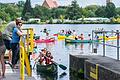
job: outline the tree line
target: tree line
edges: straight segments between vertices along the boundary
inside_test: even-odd
[[[5,21],[9,21],[13,20],[18,17],[22,17],[22,19],[27,20],[30,18],[39,18],[43,21],[49,20],[52,19],[65,19],[76,20],[80,18],[96,17],[111,18],[116,18],[120,17],[120,7],[115,8],[117,7],[111,2],[106,4],[106,6],[92,5],[87,6],[83,8],[79,6],[76,0],[73,0],[71,4],[72,5],[66,6],[60,6],[57,8],[49,9],[39,5],[37,5],[33,8],[32,9],[30,0],[26,0],[26,2],[22,1],[20,1],[16,4],[9,4],[5,3],[7,4],[0,3],[0,19],[4,20]]]

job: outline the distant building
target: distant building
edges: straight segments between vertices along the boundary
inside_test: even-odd
[[[86,22],[110,22],[110,19],[108,18],[85,18],[83,19],[81,18],[77,20],[82,21],[84,20]]]
[[[27,21],[29,22],[33,22],[40,23],[41,20],[38,18],[31,18]]]
[[[106,0],[106,4],[112,2],[112,0]]]
[[[42,6],[50,9],[55,8],[59,7],[58,6],[57,1],[55,0],[45,0],[42,5]]]

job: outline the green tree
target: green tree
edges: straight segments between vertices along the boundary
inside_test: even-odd
[[[87,17],[88,17],[89,13],[88,14],[88,9],[87,11],[84,7],[81,12],[82,12],[82,16]]]
[[[95,15],[96,10],[100,7],[97,5],[90,5],[88,6],[87,6],[82,10],[83,12],[82,16],[83,15],[86,17],[96,17],[96,13]]]
[[[13,20],[19,16],[18,13],[18,9],[16,5],[14,6],[15,5],[10,5],[5,8],[5,12],[10,15],[11,19],[12,20]]]
[[[43,17],[44,12],[42,11],[42,7],[40,6],[35,6],[35,8],[33,8],[34,16],[36,18],[41,18],[42,15]]]
[[[0,14],[0,18],[4,21],[10,21],[10,15],[6,13],[3,11],[1,11]]]
[[[106,10],[105,12],[106,7],[104,6],[102,6],[98,8],[95,12],[96,16],[99,17],[105,17],[106,15]]]
[[[51,17],[56,18],[58,19],[60,16],[61,15],[65,15],[66,9],[60,8],[55,8],[51,10]]]
[[[50,19],[51,17],[51,10],[47,8],[37,5],[37,7],[36,5],[34,9],[33,7],[34,16],[33,14],[33,17],[40,18],[41,18],[42,21],[45,21]]]
[[[19,6],[17,7],[24,7],[25,3],[24,1],[18,1],[17,5]]]
[[[31,17],[30,16],[32,16],[32,11],[31,4],[30,0],[26,0],[23,10],[22,14],[22,18],[25,20],[26,20]],[[29,14],[29,17],[27,15],[25,14]]]
[[[101,6],[95,5],[88,5],[90,6],[86,6],[85,8],[88,12],[90,9],[93,13],[94,12]]]
[[[109,4],[108,2],[105,10],[106,12],[106,17],[111,18],[109,17],[114,17],[116,14],[116,9],[115,11],[116,8],[114,4],[115,3],[110,2]]]
[[[21,16],[22,8],[18,7],[18,5],[9,3],[3,4],[5,3],[0,3],[0,16],[2,20],[7,21],[14,20],[16,18]]]
[[[81,16],[80,8],[79,5],[78,5],[76,0],[75,0],[71,2],[73,3],[67,8],[66,15],[66,17],[72,20],[76,20],[80,18]]]
[[[120,7],[116,8],[116,13],[119,17],[120,15]]]

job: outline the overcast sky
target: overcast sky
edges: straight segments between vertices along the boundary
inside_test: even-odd
[[[106,0],[77,0],[78,4],[82,7],[84,7],[88,5],[105,5],[106,4]],[[73,0],[57,0],[59,5],[67,5],[71,4],[71,1]],[[36,4],[42,5],[42,4],[44,0],[31,0],[31,4],[34,6]],[[0,0],[0,2],[5,3],[9,3],[21,1],[19,0]],[[112,2],[117,6],[115,7],[120,7],[120,0],[112,0]],[[25,1],[27,0],[22,0]]]

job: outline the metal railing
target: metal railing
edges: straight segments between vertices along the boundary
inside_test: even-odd
[[[106,46],[115,47],[117,50],[117,60],[119,60],[119,50],[120,46],[119,45],[119,41],[120,35],[118,34],[120,34],[119,30],[113,31],[100,31],[92,30],[92,41],[94,37],[94,34],[101,33],[103,36],[102,41],[103,39],[102,43],[97,42],[99,43],[97,44],[102,44],[103,46],[103,57],[107,56],[106,55],[105,53],[106,49],[105,50]],[[106,39],[105,41],[106,35],[106,33],[115,33],[117,38],[116,41],[117,39],[117,45],[116,46],[114,45],[106,44]],[[94,47],[92,43],[92,45],[92,51],[93,53],[93,49]]]
[[[33,53],[31,52],[33,52],[34,44],[33,39],[34,33],[33,28],[27,28],[22,30],[28,31],[24,34],[23,35],[21,38],[20,43],[20,76],[21,80],[24,80],[24,75],[25,69],[24,71],[25,66],[24,68],[25,65],[23,64],[26,64],[26,68],[27,74],[30,78],[32,75],[32,71],[30,65],[29,57],[28,56],[30,55],[29,52]]]

